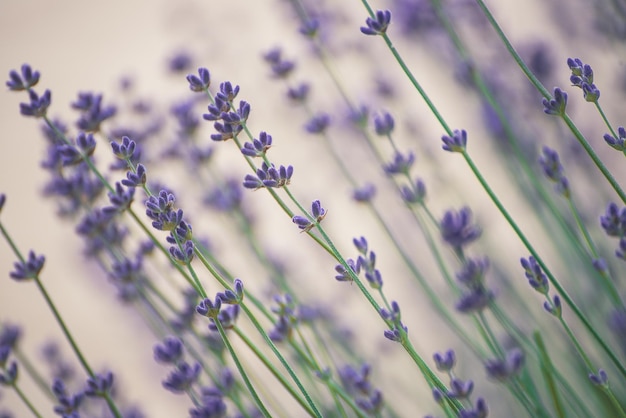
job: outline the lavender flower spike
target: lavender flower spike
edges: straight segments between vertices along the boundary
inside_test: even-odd
[[[553,115],[564,116],[567,102],[567,94],[558,87],[554,89],[553,98],[549,100],[544,98],[542,102],[544,107],[544,111],[546,114]]]
[[[322,208],[321,204],[319,200],[312,201],[312,208],[311,215],[315,222],[311,222],[307,217],[297,215],[292,218],[292,222],[296,224],[303,232],[307,232],[311,230],[315,225],[323,220],[326,215],[326,210]]]
[[[373,20],[370,16],[366,20],[366,26],[360,28],[361,32],[366,35],[384,35],[387,30],[391,20],[391,12],[388,10],[378,10]]]
[[[21,75],[14,70],[10,71],[9,76],[10,80],[6,82],[7,87],[13,91],[17,91],[28,90],[34,86],[38,83],[40,77],[40,73],[31,69],[30,65],[24,63],[21,68]]]
[[[451,152],[457,152],[462,153],[465,151],[467,142],[467,134],[465,130],[454,130],[453,134],[452,136],[444,135],[442,137],[443,144],[441,149]]]
[[[619,151],[626,152],[626,129],[620,126],[617,131],[618,137],[616,138],[609,134],[605,134],[603,137],[606,142],[610,146],[614,149]]]
[[[29,253],[28,260],[18,262],[14,263],[15,270],[10,273],[10,277],[18,281],[21,281],[36,278],[41,271],[44,265],[45,259],[45,255],[38,256],[31,250]]]
[[[204,68],[198,68],[198,76],[191,74],[187,75],[186,79],[189,83],[189,87],[191,91],[196,92],[201,92],[205,91],[209,88],[210,84],[210,74],[208,69]]]

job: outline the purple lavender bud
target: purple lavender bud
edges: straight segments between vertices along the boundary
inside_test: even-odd
[[[410,170],[412,166],[415,161],[415,156],[413,152],[409,152],[406,156],[402,153],[396,152],[393,161],[383,166],[385,173],[391,176],[395,175],[400,174],[408,175]]]
[[[608,387],[608,376],[606,372],[602,369],[599,369],[597,374],[589,373],[589,378],[594,385]]]
[[[234,284],[234,290],[227,289],[222,293],[218,293],[217,295],[223,303],[228,304],[239,304],[243,299],[243,282],[239,279],[235,279]]]
[[[21,328],[17,326],[4,323],[0,329],[0,347],[7,347],[11,349],[15,348],[21,336]]]
[[[10,71],[9,76],[10,80],[5,83],[10,90],[15,91],[29,90],[31,87],[35,86],[38,82],[40,77],[40,73],[31,69],[30,65],[24,63],[21,67],[21,75],[16,72],[18,71],[12,70]]]
[[[16,361],[12,361],[9,365],[4,371],[0,371],[0,385],[5,386],[13,386],[18,378],[18,367]]]
[[[544,309],[549,313],[558,318],[561,318],[562,314],[562,307],[560,297],[557,295],[555,295],[552,300],[552,302],[547,302],[549,301],[544,302]]]
[[[304,102],[307,100],[310,89],[310,85],[306,83],[301,83],[295,87],[289,87],[287,94],[288,98],[296,102]]]
[[[318,222],[319,222],[324,218],[326,214],[326,209],[322,208],[321,204],[319,200],[313,200],[311,208],[312,208],[311,213],[313,218]]]
[[[194,406],[194,408],[189,410],[190,418],[206,418],[223,417],[227,416],[227,405],[223,400],[221,396],[203,396],[201,399],[200,404]]]
[[[292,222],[296,224],[298,228],[305,232],[309,231],[313,226],[313,225],[309,220],[308,218],[301,216],[297,215],[292,218]]]
[[[263,156],[272,145],[272,136],[264,132],[260,132],[259,139],[253,139],[253,143],[246,142],[241,150],[242,154],[252,157],[259,157]]]
[[[582,84],[582,88],[584,99],[588,102],[596,103],[598,100],[600,96],[600,90],[595,86],[597,85],[584,82]]]
[[[549,292],[549,282],[546,275],[543,272],[540,266],[537,262],[534,257],[531,256],[527,259],[521,258],[520,260],[521,264],[525,271],[525,275],[528,280],[529,284],[538,292],[545,295]]]
[[[182,359],[183,355],[183,345],[180,339],[172,336],[169,336],[164,339],[162,344],[158,344],[154,346],[153,350],[154,358],[158,363],[163,364],[176,364]]]
[[[306,123],[304,127],[306,131],[312,134],[321,134],[327,129],[330,124],[331,120],[329,115],[325,113],[321,113],[314,116]]]
[[[10,277],[18,281],[22,281],[35,278],[39,275],[44,265],[45,259],[45,255],[38,256],[31,250],[29,252],[28,259],[24,261],[14,262],[14,271],[10,272]]]
[[[393,118],[391,114],[387,112],[383,112],[385,113],[374,115],[374,125],[377,135],[381,136],[385,136],[390,135],[394,128],[395,123]]]
[[[10,346],[6,345],[0,345],[0,369],[4,369],[6,366],[6,364],[12,349]]]
[[[448,373],[452,370],[455,364],[456,360],[455,352],[451,348],[442,354],[440,353],[435,353],[433,357],[436,365],[437,370],[441,372]]]
[[[220,298],[216,298],[214,302],[207,298],[199,303],[196,308],[196,312],[201,315],[211,318],[216,318],[219,313],[222,302]]]
[[[458,311],[462,313],[472,313],[479,312],[486,308],[495,296],[492,290],[481,288],[477,289],[471,289],[460,297],[455,306]]]
[[[104,397],[108,395],[111,391],[113,385],[114,375],[110,372],[108,372],[103,375],[97,374],[92,377],[88,378],[87,383],[87,387],[84,391],[84,394],[88,397]]]
[[[76,139],[76,143],[77,147],[81,150],[82,154],[86,156],[91,156],[95,150],[96,144],[95,137],[91,134],[85,134],[84,132],[80,132]]]
[[[228,125],[234,126],[238,127],[245,124],[249,116],[251,108],[250,104],[243,100],[239,102],[239,105],[236,111],[224,112],[220,115],[222,120]]]
[[[20,113],[25,116],[31,116],[37,118],[41,118],[46,116],[47,110],[51,103],[51,93],[49,90],[45,90],[44,94],[41,97],[36,93],[32,90],[29,90],[30,103],[20,103]]]
[[[310,18],[303,22],[298,31],[303,35],[310,38],[314,38],[317,34],[320,26],[320,22],[319,19],[314,18]]]
[[[577,75],[578,76],[582,75],[582,72],[583,64],[581,60],[577,58],[568,58],[567,60],[567,64],[569,67],[573,75]]]
[[[182,265],[188,265],[193,260],[195,253],[195,247],[193,241],[190,240],[185,242],[182,249],[177,246],[170,246],[169,251],[172,259]]]
[[[353,239],[353,243],[356,248],[358,252],[364,255],[367,253],[368,249],[368,245],[367,241],[365,237],[361,237],[359,238],[355,238]]]
[[[264,183],[257,177],[253,175],[247,174],[244,178],[244,180],[242,184],[244,188],[248,189],[257,190],[264,187]]]
[[[452,398],[460,399],[464,399],[468,398],[471,394],[473,390],[474,384],[472,380],[463,381],[459,379],[455,378],[450,381],[450,390],[447,395]]]
[[[432,390],[432,394],[434,399],[437,404],[441,404],[444,400],[445,399],[445,395],[441,392],[441,390],[437,388],[433,388]]]
[[[622,237],[626,235],[626,206],[620,210],[618,206],[614,203],[610,203],[607,208],[606,213],[600,217],[600,223],[606,234],[613,237]]]
[[[221,100],[232,103],[238,94],[240,89],[240,88],[237,84],[234,88],[230,81],[220,83],[220,90],[217,94]]]
[[[334,277],[338,281],[352,281],[354,280],[349,272],[343,265],[339,264],[340,265],[335,266],[335,271],[339,274]],[[355,264],[354,260],[348,259],[346,262],[354,274],[359,275],[359,268]]]
[[[621,239],[620,237],[619,246],[617,250],[616,248],[615,255],[616,257],[622,260],[626,261],[626,237],[622,237]],[[608,271],[604,274],[608,274]]]
[[[462,270],[457,273],[456,276],[460,283],[470,288],[477,288],[482,286],[484,282],[484,277],[490,265],[488,258],[479,259],[473,259],[471,258],[467,259],[463,266]]]
[[[372,200],[376,193],[376,189],[374,185],[370,183],[366,183],[363,187],[354,189],[352,193],[352,196],[354,200],[361,203],[368,202]]]
[[[2,193],[0,193],[0,212],[1,212],[3,208],[6,201],[6,194]]]
[[[181,362],[168,376],[162,383],[164,388],[174,393],[179,394],[186,393],[197,380],[201,371],[200,364],[196,363],[192,366],[185,362]]]
[[[549,100],[545,97],[542,101],[544,108],[544,113],[550,115],[554,115],[563,116],[565,113],[567,101],[567,94],[558,87],[554,89],[553,98]]]
[[[388,10],[378,10],[375,15],[375,19],[368,17],[366,20],[366,26],[360,28],[361,32],[366,35],[384,35],[387,30],[391,20],[391,12]]]
[[[77,101],[72,103],[72,107],[81,112],[79,119],[76,124],[79,129],[90,132],[96,132],[100,130],[101,123],[115,115],[117,109],[113,106],[102,107],[102,95],[89,92],[79,93]]]
[[[619,151],[626,152],[626,129],[620,126],[618,129],[618,138],[615,138],[609,134],[605,134],[603,137],[606,142],[610,146],[614,149]]]
[[[442,149],[451,152],[457,152],[461,153],[465,152],[467,143],[467,132],[464,130],[454,130],[452,136],[444,135],[441,138],[443,142]]]
[[[524,354],[520,349],[516,348],[508,352],[505,360],[497,359],[488,360],[485,365],[488,377],[501,382],[505,382],[519,373],[524,362]]]
[[[444,217],[440,222],[440,230],[443,240],[453,247],[456,248],[462,248],[480,237],[481,231],[479,227],[471,224],[471,211],[468,207],[464,207],[459,211],[449,210],[444,213]]]
[[[126,174],[127,178],[122,180],[121,181],[122,185],[131,188],[137,187],[141,187],[145,185],[147,180],[147,176],[145,166],[141,164],[138,164],[135,172],[129,170]]]
[[[210,74],[208,69],[202,67],[198,69],[198,76],[191,74],[186,77],[187,81],[189,82],[189,86],[190,90],[196,92],[200,92],[208,90],[210,83]]]
[[[62,380],[56,377],[52,386],[52,391],[60,404],[54,407],[54,412],[60,415],[66,416],[70,418],[79,418],[78,411],[84,399],[84,394],[80,393],[72,395],[68,393]]]
[[[123,136],[121,143],[112,142],[110,143],[114,154],[117,158],[124,160],[128,160],[132,158],[136,148],[136,143],[127,136]]]
[[[365,273],[365,277],[368,282],[373,289],[378,289],[382,288],[383,283],[382,276],[379,270],[375,269],[373,270]]]
[[[423,203],[426,193],[426,187],[424,183],[421,179],[416,179],[414,183],[410,185],[412,186],[403,185],[400,191],[401,196],[405,202],[413,204],[414,203]]]
[[[223,327],[225,329],[232,329],[234,326],[239,314],[240,310],[240,305],[231,305],[220,310],[217,319]],[[217,331],[217,327],[213,321],[209,325],[209,329],[213,331]]]
[[[107,193],[110,201],[111,206],[105,207],[102,210],[105,215],[111,215],[123,212],[129,208],[132,203],[134,196],[135,188],[123,188],[120,182],[116,183],[115,191]]]
[[[397,328],[394,328],[390,330],[385,330],[383,333],[384,337],[392,341],[397,342],[401,342],[402,340],[402,336],[400,332]]]
[[[188,70],[191,66],[192,62],[192,58],[190,54],[186,51],[178,51],[174,56],[169,59],[168,63],[168,68],[171,72],[175,73],[179,73]]]
[[[551,181],[556,182],[563,176],[563,168],[560,162],[558,153],[554,150],[546,146],[542,147],[542,154],[539,158],[539,162],[541,166],[544,173]]]

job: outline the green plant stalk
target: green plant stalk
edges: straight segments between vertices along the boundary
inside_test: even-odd
[[[278,372],[276,368],[269,360],[256,346],[236,325],[233,330],[237,335],[249,348],[255,355],[281,384],[309,415],[315,418],[316,414],[301,396],[296,391],[289,382],[285,379],[283,375]]]
[[[592,373],[596,370],[591,362],[589,358],[571,329],[562,317],[559,317],[559,321],[573,343],[574,343],[576,350],[581,358],[588,369],[588,372]],[[626,412],[616,400],[615,396],[609,386],[604,386],[603,389],[609,397],[613,402],[612,403],[617,406],[616,410],[619,411],[621,417],[626,417]]]
[[[586,228],[572,199],[570,196],[567,200],[572,214],[578,227],[583,235],[585,240],[594,259],[598,259],[599,257],[597,250],[589,233],[587,228]],[[607,290],[610,297],[613,303],[616,308],[623,308],[624,305],[619,294],[619,292],[615,285],[609,276],[600,272],[599,275],[602,279],[604,289]]]
[[[246,305],[242,301],[239,305],[249,319],[271,349],[285,368],[298,387],[317,417],[321,418],[321,414],[315,405],[313,401],[292,368],[269,337],[255,317]]]
[[[610,130],[611,134],[614,138],[618,138],[618,136],[610,123],[597,99],[594,103],[596,108],[601,116],[605,124],[608,128]]]
[[[313,373],[321,372],[322,370],[318,362],[315,358],[313,351],[308,343],[301,330],[299,326],[295,326],[295,330],[300,340],[305,351],[307,356],[304,360],[314,367]],[[339,401],[338,395],[331,390],[330,393],[332,398],[335,403],[337,410],[341,415],[343,417],[347,418],[346,412],[342,405]],[[328,349],[321,339],[321,337],[317,336],[318,347],[321,346],[327,358],[327,362],[330,355]],[[293,342],[290,338],[290,343],[294,343]],[[327,387],[330,389],[330,386]]]
[[[42,415],[41,415],[23,392],[15,382],[12,386],[16,393],[20,399],[26,406],[31,412],[34,416],[38,418],[42,418]]]
[[[539,356],[541,371],[556,413],[558,418],[564,418],[566,417],[562,402],[554,377],[555,371],[548,352],[543,341],[543,339],[539,331],[533,331],[533,337]]]
[[[52,402],[56,402],[56,399],[50,389],[44,378],[36,369],[22,350],[17,346],[13,348],[12,352],[18,360],[20,365],[23,367],[26,372],[33,380],[37,386],[46,397]]]
[[[593,416],[593,415],[586,405],[580,400],[584,398],[578,394],[577,394],[569,382],[557,369],[553,369],[554,375],[558,380],[558,382],[566,391],[566,393],[571,395],[568,399],[569,403],[582,411],[585,417]],[[541,360],[541,354],[533,342],[515,326],[510,326],[510,331],[515,338],[520,341],[525,351],[534,355],[536,360]],[[492,308],[493,313],[500,323],[505,324],[508,320],[495,304]]]
[[[245,384],[253,398],[256,404],[263,416],[267,418],[271,418],[272,416],[267,410],[258,395],[256,391],[252,385],[247,374],[239,360],[237,355],[232,346],[221,323],[218,318],[214,318],[214,322],[219,333],[237,368]]]

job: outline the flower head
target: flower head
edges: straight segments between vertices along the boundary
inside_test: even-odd
[[[5,83],[10,90],[15,91],[29,90],[31,87],[35,86],[38,82],[40,77],[40,73],[31,69],[30,65],[24,63],[21,68],[21,74],[14,70],[11,70],[9,74],[9,80]]]
[[[375,14],[375,18],[368,17],[366,20],[366,26],[361,27],[360,30],[363,34],[368,35],[384,35],[387,30],[391,20],[391,12],[388,10],[378,10]]]

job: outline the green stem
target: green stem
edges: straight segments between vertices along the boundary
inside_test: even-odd
[[[565,413],[559,393],[554,378],[555,371],[549,354],[546,348],[540,333],[537,331],[533,331],[533,338],[539,355],[541,371],[553,404],[558,418],[565,418]]]
[[[244,303],[239,303],[241,308],[257,330],[285,368],[298,387],[317,417],[321,418],[322,416],[313,401],[297,376],[291,367],[264,330],[256,318]]]
[[[15,382],[12,386],[18,396],[21,400],[31,412],[34,416],[38,418],[42,418],[42,415],[41,415],[23,392]]]
[[[214,318],[214,322],[219,333],[237,368],[244,382],[255,402],[255,403],[264,417],[271,418],[272,416],[267,410],[258,395],[256,391],[252,385],[247,374],[239,360],[231,344],[221,323],[218,318]]]
[[[257,357],[280,383],[310,416],[315,417],[316,414],[301,396],[296,391],[283,376],[283,375],[279,373],[274,366],[269,360],[256,346],[238,327],[234,327],[233,330]]]

